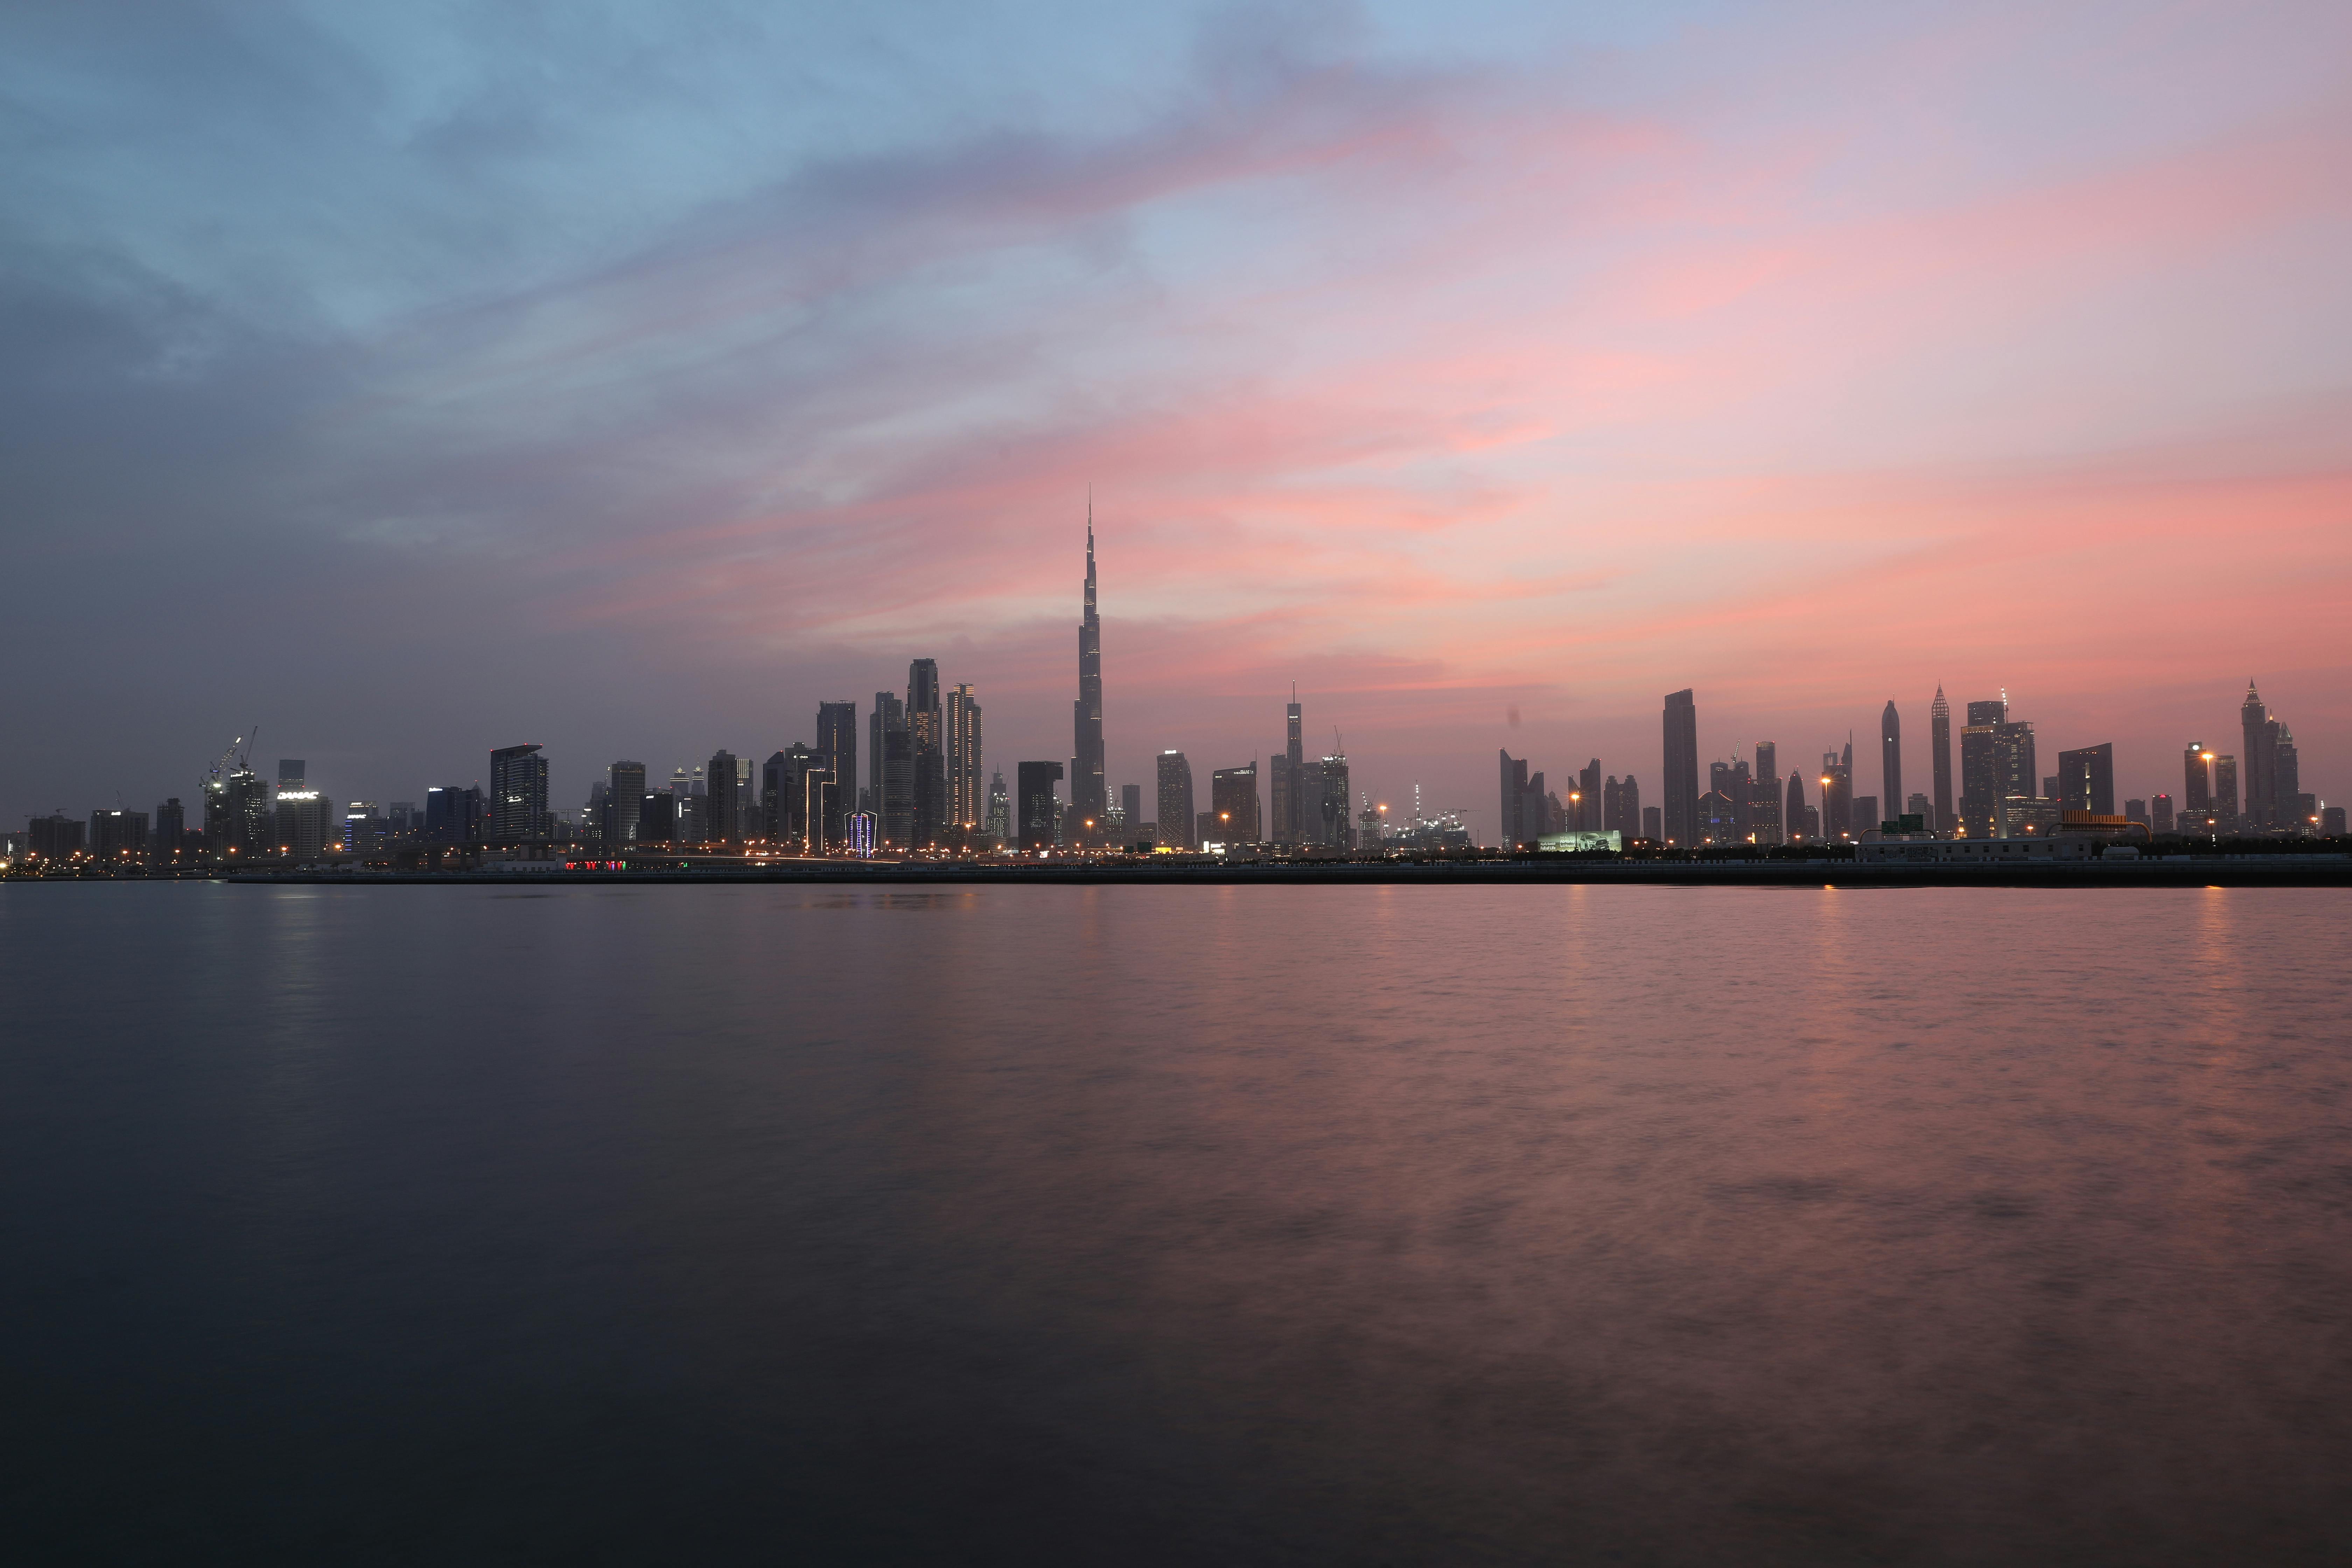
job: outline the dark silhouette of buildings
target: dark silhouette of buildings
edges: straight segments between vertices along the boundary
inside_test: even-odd
[[[1950,715],[1948,703],[1939,683],[1931,708],[1931,759],[1933,796],[1933,816],[1928,826],[1937,832],[1951,833],[1955,823],[1953,792]]]
[[[503,845],[545,840],[550,835],[547,763],[538,744],[523,744],[493,750],[490,755],[490,840]]]
[[[1194,777],[1189,760],[1181,751],[1167,750],[1157,758],[1156,802],[1158,843],[1173,847],[1198,848],[1194,799]]]
[[[1890,696],[1883,710],[1881,721],[1882,772],[1882,790],[1880,797],[1891,810],[1899,811],[1904,800],[1900,718],[1895,701]]]
[[[1531,847],[1548,828],[1545,777],[1539,771],[1530,774],[1526,759],[1515,759],[1505,750],[1499,752],[1499,793],[1498,839],[1504,848]]]
[[[738,841],[742,813],[742,804],[737,759],[723,748],[714,752],[707,766],[703,837],[707,842],[731,843]]]
[[[1249,844],[1263,842],[1257,784],[1257,768],[1255,763],[1213,771],[1212,808],[1221,843]]]
[[[1074,704],[1075,740],[1070,799],[1073,816],[1080,825],[1092,820],[1097,828],[1083,831],[1097,836],[1108,821],[1103,728],[1103,696],[1095,543],[1089,499],[1087,531],[1087,565],[1082,621],[1078,630],[1078,694]]]
[[[1810,828],[1805,825],[1808,810],[1804,797],[1804,779],[1801,772],[1792,770],[1787,782],[1783,815],[1784,832],[1789,838],[1818,837],[1818,824]]]
[[[1697,799],[1699,792],[1694,689],[1686,689],[1665,697],[1663,719],[1664,742],[1663,825],[1668,844],[1687,847],[1698,842],[1700,828]]]
[[[1065,775],[1063,763],[1047,761],[1024,761],[1016,765],[1018,798],[1018,831],[1021,848],[1031,851],[1050,849],[1055,847],[1059,802],[1054,787]]]
[[[894,746],[887,737],[893,733],[905,735],[906,722],[903,700],[894,691],[877,690],[868,717],[867,783],[862,805],[877,817],[876,826],[883,843],[905,846],[905,831],[911,820],[911,752],[903,739]],[[892,838],[893,810],[898,822],[899,837]],[[898,760],[895,776],[891,760],[894,751]],[[894,806],[894,791],[899,797]]]
[[[983,826],[986,810],[982,775],[982,710],[969,683],[961,683],[949,694],[947,705],[947,769],[949,783],[949,822],[969,829]]]
[[[1303,752],[1302,713],[1295,685],[1286,710],[1286,746],[1283,753],[1270,760],[1269,770],[1270,841],[1280,844],[1297,843],[1302,838]]]
[[[891,839],[894,844],[926,848],[938,844],[948,818],[945,714],[937,660],[919,658],[910,661],[905,717],[909,761],[908,805],[904,836]]]
[[[642,816],[642,805],[646,795],[646,764],[635,761],[617,761],[610,765],[605,807],[607,813],[603,841],[607,849],[616,852],[636,839]]]
[[[2055,795],[2063,809],[2108,816],[2114,815],[2113,743],[2061,752]]]
[[[846,818],[855,807],[858,773],[856,706],[854,700],[820,701],[817,711],[815,752],[832,786],[824,804],[822,847],[837,847],[846,840]]]
[[[2242,707],[2243,805],[2242,815],[2242,825],[2259,832],[2277,825],[2278,805],[2275,763],[2279,729],[2251,679]]]
[[[458,847],[481,843],[486,829],[487,804],[478,787],[452,785],[429,787],[425,805],[425,837],[429,843],[441,847]]]
[[[112,864],[144,861],[149,856],[149,821],[147,814],[118,809],[93,809],[89,821],[88,850],[94,858]]]

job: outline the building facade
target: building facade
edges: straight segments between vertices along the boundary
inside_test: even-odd
[[[1168,749],[1158,757],[1156,784],[1157,841],[1165,847],[1198,848],[1193,772],[1184,752]]]
[[[1700,831],[1698,814],[1698,757],[1696,731],[1695,690],[1688,689],[1666,696],[1663,714],[1664,780],[1662,786],[1663,825],[1668,844],[1689,847],[1698,841]]]

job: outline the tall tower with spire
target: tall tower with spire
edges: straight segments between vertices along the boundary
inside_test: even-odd
[[[1949,835],[1955,826],[1952,773],[1950,708],[1939,683],[1931,707],[1931,750],[1935,820],[1932,826],[1936,831]]]
[[[1895,701],[1890,696],[1883,710],[1881,727],[1882,762],[1882,797],[1880,806],[1882,819],[1896,819],[1903,814],[1905,806],[1900,719]]]
[[[1075,703],[1075,739],[1070,797],[1074,826],[1071,842],[1097,841],[1108,831],[1108,796],[1105,780],[1099,619],[1091,501],[1089,495],[1087,528],[1087,560],[1083,617],[1078,632],[1079,693]]]
[[[2251,678],[2242,709],[2244,806],[2242,816],[2247,825],[2260,830],[2276,826],[2278,800],[2276,787],[2276,739],[2271,731],[2271,717]]]

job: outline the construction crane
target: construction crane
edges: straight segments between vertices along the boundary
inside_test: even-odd
[[[236,737],[217,760],[211,764],[206,774],[206,785],[216,787],[225,774],[233,771],[243,771],[249,766],[251,743],[257,739],[257,723],[246,734]]]

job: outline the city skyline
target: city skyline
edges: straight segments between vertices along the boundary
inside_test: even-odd
[[[1031,13],[919,26],[882,13],[749,16],[723,51],[659,17],[583,16],[555,31],[497,15],[152,12],[160,50],[118,14],[34,7],[0,22],[7,100],[42,136],[0,198],[12,495],[0,659],[18,672],[0,814],[184,794],[194,767],[256,720],[333,780],[474,777],[489,745],[541,742],[568,803],[597,758],[692,759],[803,729],[815,701],[900,686],[907,659],[929,656],[989,702],[992,753],[1067,760],[1070,522],[1090,481],[1106,527],[1108,779],[1146,780],[1159,741],[1225,760],[1269,755],[1291,682],[1365,777],[1482,804],[1498,746],[1552,765],[1646,755],[1659,691],[1698,689],[1704,757],[1772,733],[1791,758],[1871,738],[1875,710],[2010,689],[2051,736],[2115,741],[2119,789],[2150,789],[2187,737],[2219,737],[2249,674],[2294,724],[2310,777],[2352,769],[2352,703],[2337,626],[2352,558],[2340,109],[2352,15],[2316,4],[2181,14],[1990,6],[1958,11],[1391,9],[1185,10],[1084,30]]]

